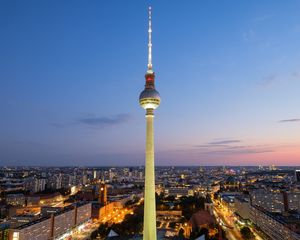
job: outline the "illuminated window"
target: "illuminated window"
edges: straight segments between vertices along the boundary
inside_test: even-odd
[[[19,232],[14,232],[13,235],[13,240],[19,240]]]

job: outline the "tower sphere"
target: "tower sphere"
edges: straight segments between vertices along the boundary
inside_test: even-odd
[[[146,88],[146,89],[142,91],[139,98],[139,102],[141,106],[145,109],[155,109],[159,106],[160,102],[160,95],[158,91],[157,91],[153,88]]]

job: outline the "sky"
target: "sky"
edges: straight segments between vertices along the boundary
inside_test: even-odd
[[[242,1],[192,0],[154,1],[132,0],[128,1],[30,0],[26,1],[2,0],[0,6],[0,165],[27,165],[52,166],[56,165],[97,166],[144,165],[145,137],[145,113],[138,103],[139,93],[143,90],[147,65],[147,9],[150,4],[153,10],[153,67],[156,74],[156,87],[162,98],[161,105],[155,112],[155,165],[300,165],[300,0],[280,1],[264,0]]]

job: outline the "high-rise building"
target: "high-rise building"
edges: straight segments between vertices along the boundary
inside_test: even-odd
[[[297,183],[300,183],[300,170],[295,170],[295,179]]]
[[[144,203],[144,219],[143,240],[156,240],[157,236],[156,231],[156,215],[155,192],[155,183],[154,160],[154,129],[153,125],[154,119],[154,110],[159,106],[160,102],[160,94],[156,91],[154,83],[155,76],[154,72],[152,68],[152,26],[151,11],[151,7],[149,7],[149,17],[148,40],[148,67],[147,71],[145,75],[146,82],[144,91],[142,91],[139,98],[139,102],[142,107],[146,110],[146,142],[145,165],[145,180]]]

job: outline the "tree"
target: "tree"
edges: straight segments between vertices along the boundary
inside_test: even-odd
[[[183,228],[180,228],[179,232],[178,233],[178,237],[184,238],[184,234],[185,232]]]
[[[90,236],[90,239],[97,239],[98,235],[99,234],[97,230],[96,230],[92,232]]]
[[[176,226],[176,222],[170,222],[169,225],[169,227],[174,229]]]
[[[253,239],[254,237],[254,235],[251,231],[249,227],[242,227],[240,231],[243,237],[243,239],[250,240],[248,239]]]
[[[143,229],[143,205],[139,205],[134,211],[134,213],[133,215],[129,214],[126,215],[122,223],[116,223],[111,226],[111,230],[112,229],[120,235],[122,236],[126,236],[136,234],[141,233]]]
[[[170,202],[174,202],[175,200],[175,196],[171,195],[170,195],[166,197],[165,196],[165,200]]]
[[[99,226],[98,230],[98,234],[99,233],[101,237],[106,237],[109,232],[109,228],[108,223],[103,224],[103,223]]]
[[[178,203],[180,206],[182,210],[182,215],[186,218],[184,219],[189,220],[193,214],[201,209],[204,209],[204,205],[205,199],[200,197],[200,198],[192,196],[184,196],[180,198],[180,202]]]
[[[97,239],[97,237],[102,237],[102,238],[107,236],[110,230],[109,225],[108,227],[108,223],[106,223],[102,224],[104,223],[100,224],[100,225],[97,230],[93,231],[91,235],[90,236],[91,239]]]

